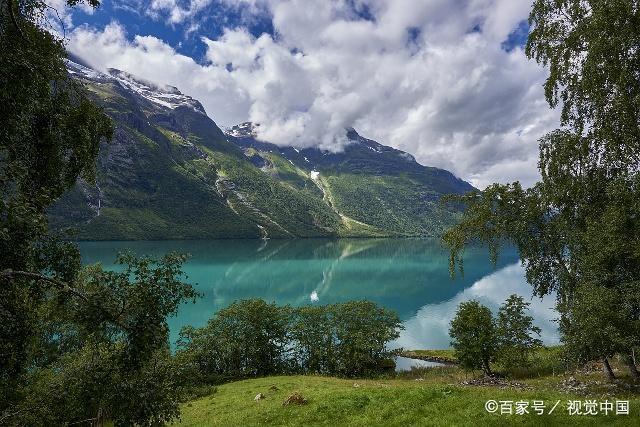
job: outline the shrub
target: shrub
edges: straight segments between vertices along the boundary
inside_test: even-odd
[[[291,369],[289,355],[291,351],[289,343],[291,308],[287,306],[280,307],[258,299],[252,299],[234,303],[219,312],[202,328],[188,327],[181,329],[177,359],[186,365],[183,367],[195,381],[204,374],[202,379],[211,382],[218,382],[230,379],[261,376],[287,372]]]
[[[184,371],[185,384],[194,381],[214,383],[243,378],[276,374],[299,373],[311,373],[352,377],[372,374],[383,370],[384,362],[398,353],[387,349],[387,343],[399,336],[398,331],[402,326],[396,314],[367,301],[358,301],[332,305],[295,308],[270,304],[258,299],[239,301],[220,311],[204,328],[183,327],[176,357],[177,365]]]
[[[367,375],[384,369],[384,362],[393,356],[394,352],[386,350],[386,344],[399,336],[398,331],[402,326],[396,314],[371,302],[363,301],[353,301],[327,307],[333,317],[333,328],[337,344],[335,354],[336,374],[349,377]]]

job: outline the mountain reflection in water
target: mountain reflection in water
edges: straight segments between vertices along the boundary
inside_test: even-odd
[[[239,299],[262,298],[269,302],[298,306],[308,304],[327,304],[352,300],[370,300],[397,312],[407,328],[393,345],[408,348],[445,348],[449,346],[448,325],[460,301],[475,298],[495,309],[513,292],[530,299],[531,289],[526,282],[515,250],[504,250],[495,268],[489,262],[486,250],[478,248],[467,249],[464,259],[464,276],[449,277],[449,252],[436,240],[412,239],[299,239],[294,240],[224,240],[202,241],[81,242],[80,246],[84,263],[100,262],[107,268],[115,268],[113,261],[118,251],[129,249],[138,254],[161,255],[170,251],[188,252],[191,256],[184,268],[189,280],[203,295],[195,304],[184,304],[176,317],[170,319],[172,343],[176,339],[179,329],[185,325],[202,326],[216,311]],[[541,301],[535,297],[532,301],[532,311],[537,325],[543,329],[543,338],[548,344],[557,341],[556,327],[553,323],[552,297]]]

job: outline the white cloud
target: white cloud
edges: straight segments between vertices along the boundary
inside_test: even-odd
[[[363,135],[414,154],[421,163],[445,168],[481,187],[495,181],[505,182],[519,179],[528,185],[536,180],[537,139],[557,125],[557,113],[549,110],[544,100],[542,86],[546,71],[527,59],[520,48],[505,53],[500,44],[529,13],[530,0],[338,0],[314,2],[303,0],[224,0],[232,6],[246,5],[257,14],[268,10],[278,37],[265,34],[255,39],[242,28],[227,29],[218,40],[205,39],[207,64],[201,65],[154,37],[136,35],[131,42],[116,22],[100,32],[82,26],[74,31],[68,48],[97,68],[118,67],[149,80],[171,84],[200,100],[211,117],[224,127],[246,120],[261,123],[260,137],[273,143],[303,147],[313,145],[335,150],[344,144],[344,127],[353,126]],[[210,0],[193,0],[181,6],[174,0],[154,0],[150,9],[172,22],[194,22],[207,11]],[[367,7],[375,20],[358,19],[353,7]],[[482,31],[471,31],[479,25]]]
[[[74,9],[68,5],[66,0],[45,0],[44,3],[45,7],[44,14],[45,21],[40,24],[58,36],[64,38],[68,35],[68,31],[74,27],[72,17]],[[94,13],[94,8],[83,2],[74,7],[89,15]]]
[[[176,0],[152,0],[147,10],[148,14],[154,17],[159,17],[161,13],[166,15],[169,23],[174,24],[181,23],[188,19],[192,18],[201,11],[211,4],[211,0],[190,0],[184,7]]]

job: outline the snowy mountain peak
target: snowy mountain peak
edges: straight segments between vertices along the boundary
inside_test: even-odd
[[[65,59],[65,63],[68,71],[72,76],[86,79],[98,82],[106,82],[112,80],[110,76],[108,75],[67,59]]]
[[[187,107],[199,113],[206,115],[206,113],[200,102],[188,96],[181,93],[176,87],[167,85],[160,85],[138,78],[127,72],[116,69],[109,68],[107,74],[94,70],[86,66],[77,63],[70,60],[65,60],[69,73],[75,77],[87,79],[99,83],[113,82],[117,83],[126,89],[157,105],[170,109],[174,109],[180,107]]]
[[[127,72],[111,68],[107,72],[124,87],[136,93],[146,99],[156,104],[172,109],[182,106],[192,108],[194,111],[206,114],[201,104],[196,100],[188,96],[181,93],[176,87],[168,85],[160,85],[138,78]]]
[[[260,126],[259,124],[255,124],[251,122],[244,122],[227,129],[225,131],[226,134],[236,138],[253,137],[255,138],[257,135],[256,128]]]

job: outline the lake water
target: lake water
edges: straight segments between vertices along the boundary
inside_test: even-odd
[[[494,310],[511,294],[516,293],[531,301],[531,309],[536,325],[542,329],[542,340],[549,345],[558,341],[552,298],[531,298],[531,287],[526,282],[515,251],[504,251],[494,269],[484,249],[471,249],[466,252],[464,262],[465,274],[452,279],[449,275],[447,250],[436,240],[390,239],[300,239],[296,240],[241,240],[130,242],[81,242],[80,247],[85,263],[101,262],[106,268],[114,268],[113,262],[117,252],[128,248],[138,254],[161,255],[169,251],[178,251],[192,254],[184,268],[189,280],[204,296],[194,304],[184,304],[177,315],[169,320],[172,344],[177,337],[179,329],[185,325],[201,326],[220,309],[236,300],[257,297],[267,301],[296,306],[308,304],[323,304],[364,299],[373,301],[398,313],[406,328],[394,345],[408,349],[449,348],[448,326],[459,303],[471,299],[477,299]]]

